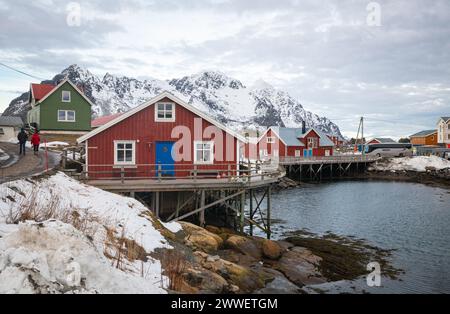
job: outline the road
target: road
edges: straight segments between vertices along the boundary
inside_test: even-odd
[[[45,152],[41,150],[38,156],[34,155],[32,151],[28,147],[25,156],[18,156],[19,150],[18,144],[6,143],[0,142],[0,148],[11,157],[9,159],[0,163],[0,183],[12,180],[32,176],[44,172],[46,168]],[[60,156],[58,153],[48,152],[48,167],[51,169],[58,165],[60,161]]]

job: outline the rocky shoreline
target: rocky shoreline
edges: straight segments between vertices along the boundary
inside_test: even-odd
[[[367,261],[374,258],[384,264],[388,264],[389,252],[377,249],[364,244],[360,241],[345,239],[329,234],[319,238],[312,238],[311,234],[301,233],[293,234],[284,241],[273,241],[258,237],[243,235],[229,229],[210,226],[204,228],[185,222],[181,222],[183,230],[177,233],[171,240],[175,250],[162,250],[157,253],[163,268],[173,284],[170,289],[172,293],[243,294],[243,293],[296,294],[307,293],[301,287],[342,280],[351,280],[367,273],[366,269]]]
[[[418,183],[439,187],[443,188],[450,189],[450,168],[440,170],[434,169],[429,169],[425,172],[410,171],[406,170],[400,171],[381,171],[373,170],[367,171],[364,175],[360,177],[356,177],[357,179],[382,180],[396,181]]]

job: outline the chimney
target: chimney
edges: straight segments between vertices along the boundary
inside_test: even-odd
[[[306,132],[306,122],[304,121],[302,121],[302,134],[305,134]]]

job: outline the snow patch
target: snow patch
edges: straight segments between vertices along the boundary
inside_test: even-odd
[[[429,166],[430,167],[440,170],[447,168],[450,168],[450,161],[444,159],[436,156],[417,156],[413,157],[395,158],[382,161],[377,163],[370,168],[370,170],[381,171],[410,171],[425,172]]]
[[[9,159],[9,155],[1,149],[0,150],[0,162],[3,161],[7,160]]]
[[[79,231],[72,226],[58,221],[49,221],[42,223],[28,222],[20,224],[15,230],[0,240],[0,294],[35,293],[137,293],[166,293],[163,289],[152,283],[160,278],[154,273],[152,278],[139,277],[131,273],[127,273],[111,266],[111,262]]]
[[[168,278],[162,275],[160,261],[149,256],[156,248],[173,249],[160,231],[161,224],[156,222],[150,211],[142,204],[134,199],[114,194],[80,183],[61,172],[47,178],[17,180],[0,185],[0,293],[48,293],[52,292],[111,293],[164,293]],[[30,221],[19,225],[8,224],[19,213],[32,206],[39,213],[51,209],[52,215],[40,223]],[[113,266],[118,249],[114,244],[118,240],[126,239],[127,243],[135,243],[139,257],[129,260],[120,260],[120,266]],[[62,265],[70,267],[70,261],[74,261],[80,265],[83,282],[70,288],[64,282]],[[179,223],[169,223],[162,226],[173,232],[181,230]],[[80,228],[70,219],[76,215],[83,224]],[[47,221],[50,217],[60,220]],[[66,223],[72,223],[76,228]]]

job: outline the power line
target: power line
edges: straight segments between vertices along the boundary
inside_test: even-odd
[[[0,61],[0,65],[9,69],[16,72],[27,76],[33,78],[43,81],[45,80],[45,79],[32,75],[17,69],[13,67],[7,65],[1,62]]]

